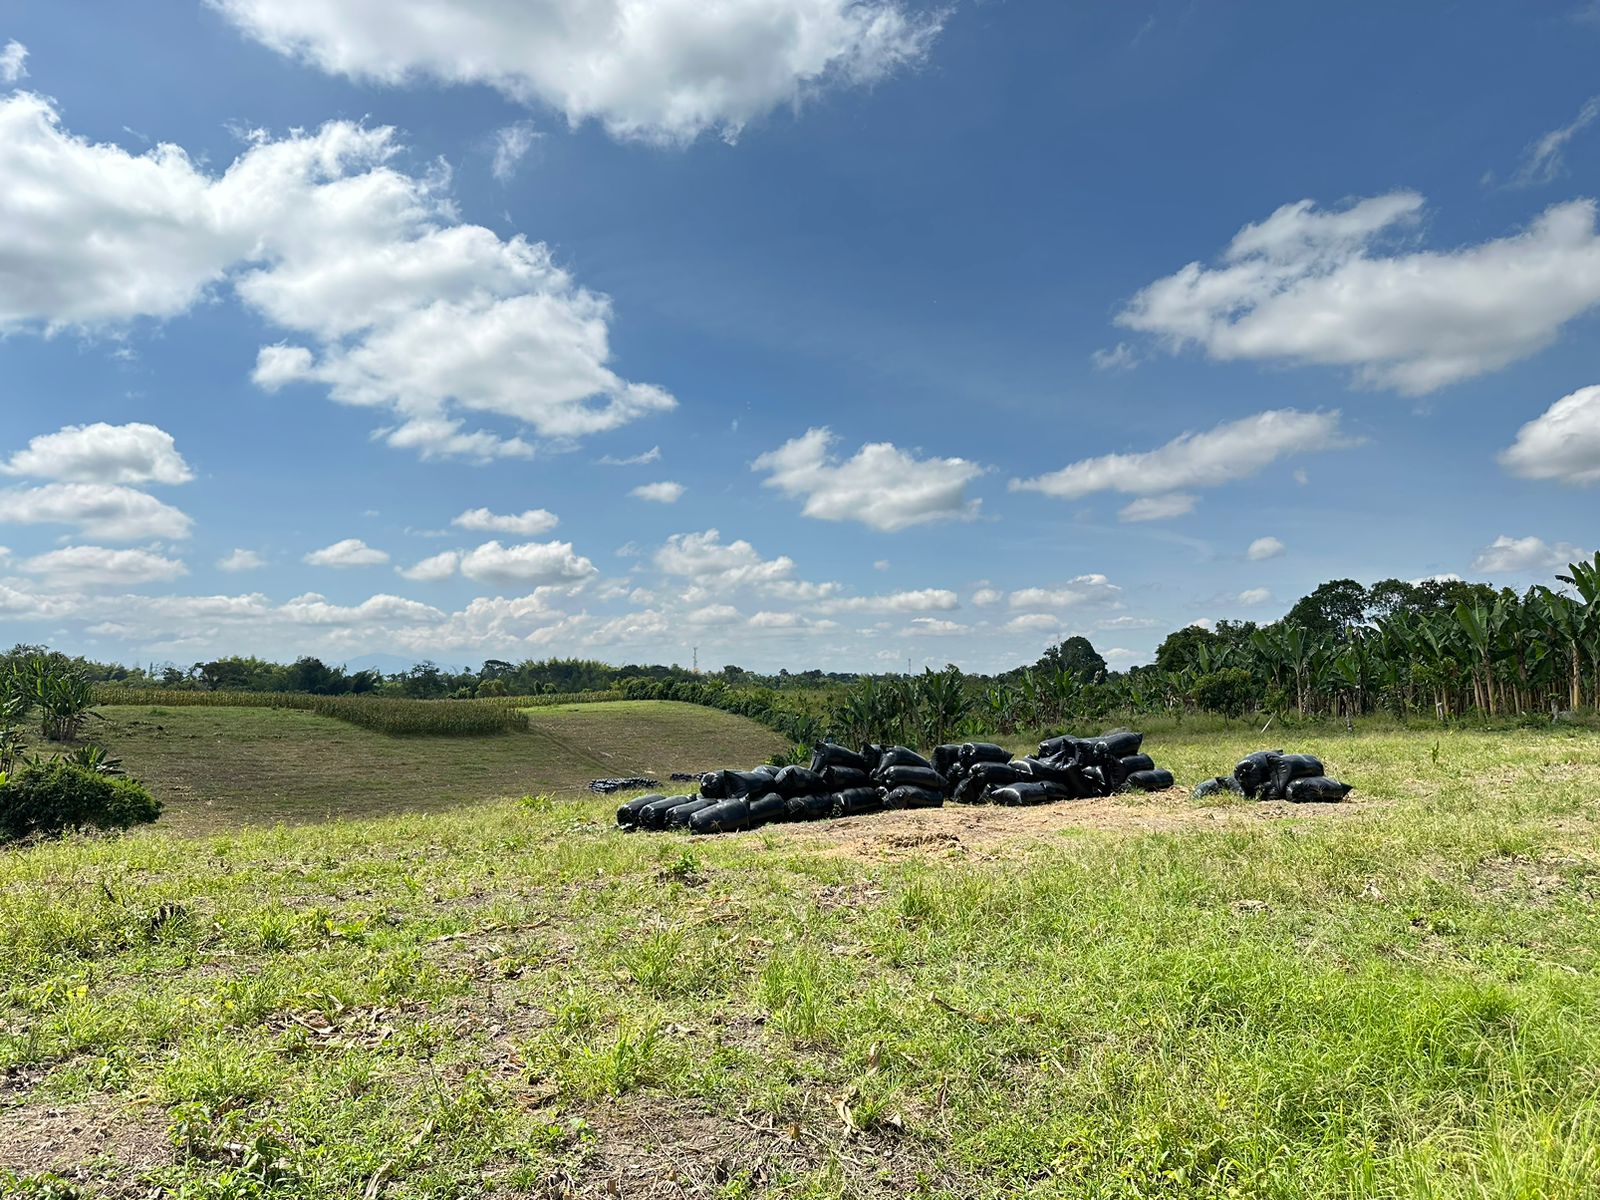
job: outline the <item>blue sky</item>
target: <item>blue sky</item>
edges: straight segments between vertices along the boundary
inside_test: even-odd
[[[555,654],[792,669],[1007,668],[1082,632],[1119,667],[1147,660],[1166,631],[1199,619],[1272,619],[1323,579],[1453,574],[1524,587],[1600,541],[1593,485],[1600,481],[1600,247],[1592,198],[1600,194],[1600,8],[1569,3],[1273,4],[737,0],[712,13],[692,0],[222,0],[80,7],[12,0],[0,8],[0,612],[7,635],[123,661],[190,662],[219,653],[428,656],[451,664]]]

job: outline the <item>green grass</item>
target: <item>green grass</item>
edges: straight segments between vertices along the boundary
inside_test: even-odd
[[[443,810],[468,802],[533,793],[573,794],[594,778],[644,776],[666,780],[671,772],[760,763],[785,744],[774,734],[743,718],[693,705],[662,701],[532,709],[524,732],[482,737],[392,737],[307,712],[253,707],[106,707],[91,734],[167,804],[162,825],[183,833],[206,833],[239,826]]]
[[[442,701],[381,697],[359,694],[329,696],[295,692],[197,691],[100,685],[95,692],[97,704],[123,707],[279,709],[308,712],[393,736],[474,737],[521,731],[526,726],[516,703],[506,698]]]
[[[1037,842],[937,860],[845,856],[818,850],[818,826],[702,840],[618,834],[605,801],[500,802],[463,811],[186,839],[158,829],[117,840],[74,840],[0,855],[0,1167],[42,1169],[6,1156],[52,1111],[112,1129],[111,1152],[52,1164],[94,1192],[210,1197],[421,1197],[679,1194],[742,1196],[1572,1198],[1600,1195],[1600,837],[1600,738],[1570,733],[1381,733],[1296,740],[1360,785],[1360,805],[1263,819],[1252,805],[1199,811],[1177,832],[1071,828]],[[1189,782],[1222,769],[1258,739],[1236,733],[1152,740],[1147,750]],[[892,833],[903,813],[857,821]]]

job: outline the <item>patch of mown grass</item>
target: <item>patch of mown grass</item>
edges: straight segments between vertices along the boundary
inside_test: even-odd
[[[0,1168],[6,1125],[39,1104],[153,1105],[173,1132],[172,1154],[137,1181],[181,1194],[222,1194],[248,1145],[272,1168],[271,1196],[360,1196],[374,1180],[404,1196],[604,1191],[625,1141],[699,1115],[729,1130],[780,1130],[718,1169],[731,1194],[1180,1197],[1587,1197],[1600,1188],[1600,857],[1594,807],[1600,748],[1591,737],[1397,733],[1329,737],[1313,746],[1370,797],[1362,808],[1160,833],[1089,831],[968,861],[865,861],[807,851],[781,830],[701,841],[616,833],[609,801],[490,805],[467,812],[186,840],[159,834],[38,846],[0,860],[0,1065],[43,1075],[0,1122]],[[1165,736],[1150,749],[1192,779],[1212,774],[1257,740],[1245,733],[1190,741]],[[69,1162],[26,1164],[71,1175]]]

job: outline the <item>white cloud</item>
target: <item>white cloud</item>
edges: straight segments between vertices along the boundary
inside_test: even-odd
[[[1096,370],[1108,372],[1117,372],[1131,370],[1138,365],[1139,359],[1133,348],[1127,342],[1118,342],[1114,347],[1098,349],[1090,354],[1091,361]]]
[[[1424,201],[1417,193],[1399,192],[1363,200],[1338,211],[1320,210],[1309,200],[1283,206],[1262,223],[1243,227],[1214,268],[1195,262],[1141,290],[1116,319],[1123,327],[1158,335],[1175,348],[1195,344],[1217,360],[1256,360],[1351,367],[1359,382],[1417,395],[1503,367],[1549,346],[1564,325],[1600,303],[1600,238],[1595,235],[1596,202],[1582,199],[1549,207],[1522,233],[1449,251],[1385,252],[1381,241],[1414,230],[1421,220]]]
[[[256,551],[242,548],[237,548],[216,563],[218,569],[230,572],[240,572],[258,569],[266,565],[265,559]]]
[[[923,59],[942,19],[939,14],[911,14],[890,0],[571,0],[518,4],[497,0],[208,0],[248,35],[273,49],[334,73],[396,85],[422,76],[456,84],[485,83],[521,103],[543,102],[573,124],[596,119],[615,137],[682,143],[712,129],[731,139],[747,123],[779,108],[793,106],[826,84],[868,84]]]
[[[1473,570],[1496,574],[1512,574],[1548,570],[1564,570],[1570,563],[1588,557],[1586,552],[1564,541],[1549,545],[1536,535],[1517,539],[1502,534],[1479,553],[1473,563]]]
[[[1246,606],[1256,606],[1270,601],[1272,597],[1270,590],[1264,587],[1257,587],[1242,591],[1237,598],[1239,603]]]
[[[1194,510],[1197,500],[1195,495],[1175,492],[1164,495],[1142,497],[1124,506],[1118,513],[1119,520],[1125,522],[1137,522],[1161,520],[1189,514]]]
[[[1498,457],[1501,464],[1512,473],[1526,478],[1556,480],[1568,484],[1584,486],[1600,483],[1600,384],[1579,389],[1559,399],[1542,415],[1522,426],[1513,444]]]
[[[1104,574],[1094,573],[1074,577],[1065,586],[1051,588],[1037,586],[1012,591],[1009,597],[1009,608],[1060,608],[1091,605],[1110,605],[1118,603],[1122,590],[1119,586],[1112,584]]]
[[[380,565],[388,562],[390,557],[387,552],[370,547],[362,540],[357,538],[348,538],[307,554],[302,561],[310,565],[340,568],[347,568]]]
[[[1286,551],[1285,544],[1278,538],[1271,536],[1265,536],[1253,540],[1248,547],[1247,554],[1248,559],[1252,561],[1263,561],[1282,556]]]
[[[743,616],[735,606],[724,604],[716,604],[703,607],[689,613],[686,619],[691,625],[700,626],[726,625],[738,622]]]
[[[576,554],[570,542],[530,543],[503,547],[499,541],[489,541],[461,555],[460,572],[472,580],[505,586],[532,586],[582,582],[596,575],[597,570],[589,559]]]
[[[1095,628],[1101,631],[1142,629],[1159,627],[1162,623],[1152,618],[1141,618],[1129,616],[1119,616],[1114,618],[1100,620],[1095,623]]]
[[[458,551],[445,551],[421,560],[409,568],[397,568],[397,573],[409,580],[417,582],[437,582],[453,576],[458,568],[461,556]]]
[[[747,586],[768,585],[791,578],[794,567],[793,560],[785,556],[765,561],[748,541],[740,540],[724,544],[717,529],[702,532],[671,535],[656,553],[654,560],[657,568],[667,575],[693,579],[700,587],[710,590],[724,590]]]
[[[1528,147],[1523,162],[1513,178],[1513,184],[1528,186],[1549,183],[1566,173],[1564,154],[1567,144],[1577,134],[1600,118],[1600,95],[1588,99],[1571,122],[1540,137]]]
[[[624,467],[653,464],[661,459],[661,450],[657,445],[649,450],[633,456],[620,458],[607,455],[598,460],[601,465]]]
[[[28,76],[28,72],[25,65],[28,54],[26,46],[15,40],[9,40],[0,51],[0,83],[15,83]]]
[[[992,587],[984,586],[976,590],[971,597],[971,602],[974,606],[983,607],[992,605],[1004,599],[1004,593]]]
[[[1014,616],[1001,627],[1004,632],[1015,633],[1054,633],[1063,627],[1061,619],[1055,615],[1044,613],[1035,613]]]
[[[545,509],[529,509],[520,514],[496,514],[487,508],[479,508],[463,512],[453,519],[452,524],[460,528],[478,532],[502,532],[525,536],[536,536],[547,532],[559,525],[559,517]]]
[[[171,581],[188,573],[182,562],[150,551],[135,549],[111,549],[97,546],[79,545],[66,547],[24,560],[20,565],[23,572],[44,576],[53,582],[78,586],[114,585],[131,586],[145,583]]]
[[[920,617],[911,620],[906,627],[899,631],[901,636],[910,637],[930,636],[937,637],[966,635],[971,633],[971,627],[960,623],[938,618]]]
[[[818,611],[829,614],[846,613],[899,613],[955,610],[960,607],[957,593],[948,589],[928,588],[880,595],[827,600],[818,605]]]
[[[770,473],[765,483],[791,497],[805,496],[804,515],[831,521],[855,520],[886,533],[933,521],[975,518],[981,502],[967,499],[966,486],[984,472],[977,464],[958,458],[920,460],[887,442],[864,445],[853,457],[841,463],[833,460],[829,450],[837,438],[826,428],[816,428],[755,460],[751,469]]]
[[[889,559],[878,559],[873,562],[873,569],[880,572],[886,572],[890,570],[892,565]]]
[[[172,436],[154,425],[135,423],[117,426],[103,423],[66,427],[55,433],[33,437],[25,448],[15,453],[1,470],[10,474],[64,481],[118,484],[180,484],[193,479],[192,471],[177,450]]]
[[[494,178],[502,183],[509,183],[514,177],[519,164],[540,135],[531,121],[520,121],[496,130],[493,139],[493,157],[491,165],[491,172]]]
[[[1030,480],[1011,480],[1011,490],[1031,490],[1062,499],[1074,499],[1106,489],[1128,494],[1160,496],[1180,488],[1217,486],[1254,476],[1280,458],[1293,454],[1349,447],[1355,443],[1340,434],[1340,412],[1305,412],[1282,408],[1219,425],[1204,433],[1187,432],[1152,452],[1111,454],[1074,463],[1060,470]]]
[[[98,540],[125,542],[152,539],[180,539],[188,537],[193,523],[185,513],[140,491],[120,485],[73,482],[47,484],[32,488],[0,491],[0,522],[20,524],[64,524],[76,526],[83,535]]]
[[[340,403],[384,409],[398,422],[383,430],[387,444],[429,456],[526,457],[533,449],[519,437],[463,428],[461,413],[504,419],[547,437],[571,437],[612,429],[677,403],[662,389],[623,380],[608,368],[610,301],[577,285],[543,244],[456,222],[445,170],[410,176],[394,166],[402,151],[391,130],[338,122],[276,140],[261,132],[221,175],[209,175],[176,146],[162,145],[138,156],[65,133],[50,101],[16,92],[0,104],[0,330],[94,328],[179,315],[224,281],[268,320],[313,344],[282,342],[261,348],[253,378],[269,392],[297,383],[320,383]]]
[[[681,483],[664,481],[635,487],[630,493],[634,497],[647,501],[664,504],[674,504],[684,493],[686,489]]]

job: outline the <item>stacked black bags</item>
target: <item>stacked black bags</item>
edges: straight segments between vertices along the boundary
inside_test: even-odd
[[[1311,755],[1289,754],[1281,749],[1258,751],[1247,756],[1234,767],[1231,790],[1241,792],[1246,798],[1264,800],[1288,800],[1292,802],[1335,802],[1343,800],[1353,787],[1326,776],[1323,762]],[[1196,790],[1196,796],[1211,794],[1227,786],[1223,777],[1202,784]]]
[[[1040,742],[1036,755],[1015,759],[999,745],[972,743],[935,749],[935,761],[953,762],[949,774],[956,802],[974,804],[1026,805],[1107,796],[1122,790],[1158,791],[1173,786],[1171,773],[1157,769],[1151,757],[1141,753],[1142,733],[1116,729],[1093,739],[1063,735]]]

